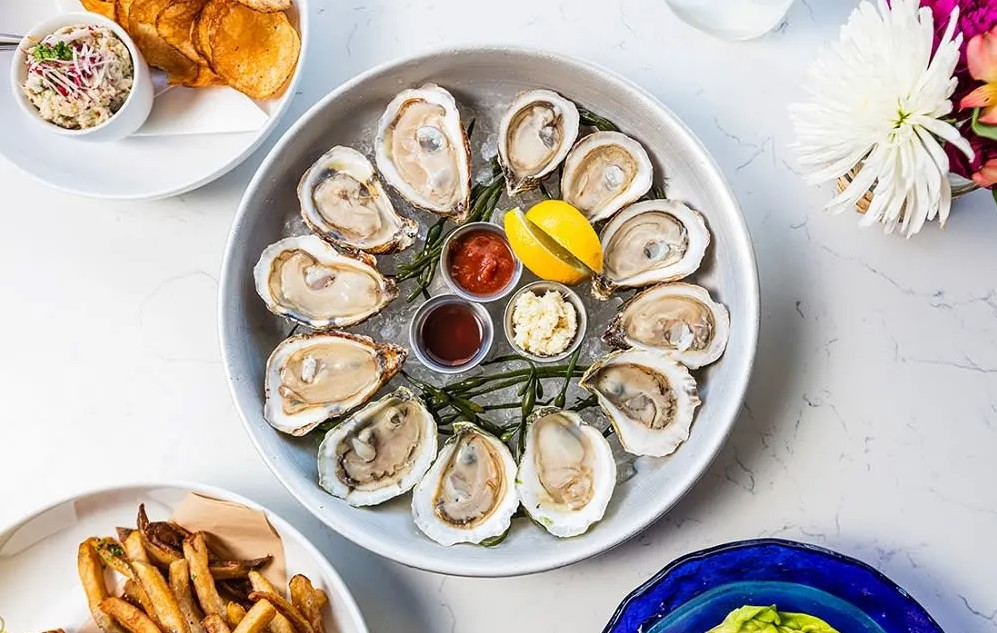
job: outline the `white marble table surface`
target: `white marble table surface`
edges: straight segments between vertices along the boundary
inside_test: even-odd
[[[733,184],[753,236],[762,280],[762,333],[757,365],[744,409],[729,443],[696,489],[661,521],[618,550],[560,571],[517,579],[467,580],[414,571],[376,557],[329,532],[287,494],[253,451],[230,401],[216,337],[216,287],[228,227],[240,195],[266,149],[225,178],[194,193],[155,203],[86,201],[48,189],[0,160],[0,356],[0,525],[73,491],[133,480],[182,478],[226,486],[272,507],[301,527],[336,565],[352,588],[373,631],[599,631],[623,596],[676,556],[724,541],[761,536],[795,537],[864,558],[910,590],[949,632],[997,632],[997,237],[997,208],[985,192],[961,201],[944,232],[932,226],[911,241],[857,228],[855,217],[825,215],[820,209],[829,192],[808,188],[794,172],[784,105],[799,98],[804,66],[855,5],[854,0],[799,0],[780,30],[759,41],[735,45],[710,39],[677,22],[662,0],[508,0],[487,4],[453,0],[313,0],[313,41],[302,89],[280,130],[338,83],[380,62],[447,44],[511,44],[543,47],[599,63],[643,85],[675,110],[706,143]]]

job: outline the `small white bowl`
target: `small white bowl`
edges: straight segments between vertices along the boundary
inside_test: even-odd
[[[571,355],[581,344],[587,331],[587,314],[585,306],[577,294],[565,285],[555,282],[541,280],[526,285],[519,289],[510,299],[504,312],[503,323],[504,332],[507,340],[515,352],[529,359],[539,363],[553,363],[564,359]],[[529,292],[540,295],[552,290],[558,292],[576,310],[576,332],[571,342],[566,349],[556,355],[548,356],[542,356],[528,352],[516,344],[514,335],[513,314],[515,304],[520,295]]]
[[[150,69],[131,38],[118,24],[100,15],[89,13],[67,13],[45,20],[29,30],[16,49],[11,62],[10,77],[12,91],[20,108],[28,117],[49,131],[61,135],[89,141],[110,141],[119,140],[136,132],[149,116],[153,103],[154,92]],[[72,25],[89,25],[109,28],[125,45],[133,62],[133,83],[130,93],[119,110],[106,121],[94,127],[76,130],[63,128],[42,118],[39,112],[23,93],[21,87],[27,76],[26,49],[46,36],[61,28]]]
[[[494,340],[494,324],[488,311],[480,304],[452,294],[436,295],[423,303],[412,318],[409,329],[410,348],[421,363],[428,368],[438,373],[451,375],[467,371],[479,365],[488,356]],[[429,314],[441,306],[450,304],[466,305],[473,312],[481,328],[482,340],[478,351],[464,363],[457,365],[448,365],[436,360],[426,348],[422,335],[422,329]]]
[[[451,292],[469,301],[479,303],[489,303],[505,297],[515,289],[518,284],[522,274],[523,266],[521,261],[513,251],[503,228],[491,222],[482,221],[468,223],[461,226],[452,231],[443,242],[439,266],[441,275]],[[451,276],[449,268],[449,257],[451,247],[457,239],[468,233],[477,230],[489,231],[499,236],[507,246],[514,263],[513,273],[508,283],[497,292],[486,295],[479,295],[466,290]]]

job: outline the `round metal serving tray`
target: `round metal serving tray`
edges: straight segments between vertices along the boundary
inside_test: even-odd
[[[502,48],[446,50],[388,64],[354,78],[318,102],[277,143],[246,190],[229,239],[220,288],[220,338],[233,396],[250,436],[265,461],[291,493],[322,521],[359,545],[410,566],[453,575],[504,576],[537,572],[562,566],[599,554],[634,536],[667,511],[702,475],[728,436],[746,390],[756,349],[759,320],[759,297],[756,268],[749,236],[733,195],[712,158],[685,125],[652,95],[610,72],[582,62],[536,51]],[[272,430],[263,417],[264,371],[268,355],[288,332],[288,325],[269,313],[253,288],[252,269],[264,247],[287,234],[304,232],[299,222],[296,188],[300,175],[323,153],[336,143],[353,146],[370,156],[373,131],[386,103],[400,90],[431,82],[447,87],[458,100],[464,119],[477,118],[475,135],[493,134],[503,110],[521,90],[543,87],[551,89],[612,120],[646,147],[655,164],[657,182],[667,179],[669,197],[686,202],[705,216],[714,240],[694,283],[703,285],[731,311],[732,331],[725,356],[709,368],[695,372],[704,402],[697,415],[690,439],[669,459],[639,458],[636,476],[618,486],[604,519],[583,536],[559,540],[526,521],[515,521],[509,537],[498,547],[441,546],[423,536],[412,523],[409,495],[375,508],[357,509],[327,494],[318,486],[315,456],[320,437],[292,438]],[[407,330],[396,322],[380,325],[375,318],[361,329],[382,340],[407,345]],[[425,224],[429,217],[401,204],[400,210]],[[591,321],[587,343],[597,350],[599,333]],[[475,174],[488,166],[475,148]],[[417,304],[397,309],[410,316]]]

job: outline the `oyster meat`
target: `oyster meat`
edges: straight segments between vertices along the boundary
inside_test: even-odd
[[[555,92],[541,89],[522,92],[517,96],[504,115],[500,123],[498,134],[498,157],[506,182],[508,193],[512,196],[535,188],[541,180],[561,164],[575,142],[579,129],[579,111],[574,103]]]
[[[470,423],[458,422],[454,424],[454,434],[442,448],[434,464],[414,489],[412,503],[413,516],[416,524],[429,538],[443,545],[449,546],[459,543],[477,543],[500,536],[510,528],[512,516],[520,503],[515,487],[516,464],[508,447],[497,438]]]
[[[729,314],[726,308],[713,300],[707,290],[699,286],[686,283],[665,283],[650,288],[631,298],[613,318],[602,338],[608,344],[618,348],[638,348],[662,352],[690,368],[696,369],[714,362],[722,355],[728,340],[730,328]]]
[[[396,391],[360,409],[327,433],[319,448],[318,455],[319,484],[332,495],[344,499],[352,506],[367,506],[381,503],[411,490],[426,473],[437,454],[437,425],[432,415],[418,397],[405,387],[399,387]]]
[[[463,221],[469,211],[471,190],[471,159],[469,142],[454,98],[448,91],[434,84],[427,84],[419,88],[402,91],[388,105],[379,122],[375,143],[375,158],[380,173],[404,198],[417,207],[445,216],[451,216],[458,222]]]
[[[312,230],[325,239],[339,245],[357,249],[370,253],[384,253],[402,250],[412,244],[418,228],[416,222],[398,215],[383,188],[371,163],[363,154],[349,147],[335,146],[319,158],[300,179],[297,191],[303,220]]]
[[[254,269],[254,275],[257,292],[272,312],[313,328],[345,327],[359,323],[379,312],[398,295],[396,284],[377,270],[373,257],[358,252],[353,256],[344,255],[314,234],[286,238],[266,248]]]
[[[365,402],[399,371],[407,355],[407,350],[398,346],[376,342],[371,338],[339,331],[294,336],[282,341],[268,359],[265,377],[265,419],[277,430],[295,436],[304,435],[327,419],[345,414]]]
[[[600,131],[588,135],[577,142],[565,159],[561,182],[561,195],[564,200],[578,209],[593,223],[610,217],[626,205],[636,201],[650,189],[653,183],[653,166],[647,153],[639,142],[619,132]]]
[[[702,216],[680,202],[659,199],[640,202],[627,207],[606,224],[601,234],[604,262],[603,272],[594,279],[594,292],[598,298],[606,298],[618,288],[642,287],[660,282],[678,280],[691,274],[699,268],[711,239],[710,233]]]
[[[686,367],[669,357],[656,352],[641,350],[627,350],[613,353],[594,362],[580,379],[580,386],[597,396],[600,405],[613,425],[624,448],[632,454],[658,457],[670,455],[688,438],[696,409],[700,403],[696,383]]]
[[[578,414],[572,411],[546,407],[537,410],[528,420],[526,442],[517,477],[517,488],[523,506],[532,519],[554,536],[570,537],[582,534],[594,523],[602,519],[616,484],[616,465],[611,446],[600,431],[584,422]]]

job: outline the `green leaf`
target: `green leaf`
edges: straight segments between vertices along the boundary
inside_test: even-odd
[[[991,194],[993,195],[995,202],[996,205],[997,203],[997,187],[995,187],[991,189]]]
[[[980,108],[976,108],[973,112],[971,123],[971,126],[974,133],[981,137],[993,140],[997,140],[997,126],[980,123],[979,118],[981,110]]]

